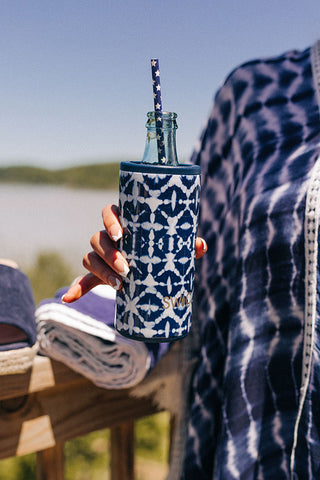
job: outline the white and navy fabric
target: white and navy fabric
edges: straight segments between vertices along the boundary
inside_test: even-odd
[[[193,160],[202,169],[202,190],[199,234],[208,242],[208,252],[198,264],[193,325],[199,338],[199,350],[189,398],[189,419],[183,475],[183,480],[308,480],[320,478],[320,298],[318,259],[318,237],[320,182],[319,44],[310,49],[289,52],[278,57],[246,63],[233,71],[216,95],[214,105]]]
[[[120,166],[120,190],[119,201],[121,221],[125,234],[120,243],[120,249],[130,265],[130,271],[127,277],[123,279],[123,287],[117,291],[117,312],[115,326],[120,333],[131,338],[148,342],[159,342],[174,341],[189,334],[191,323],[191,301],[194,278],[194,247],[196,235],[199,206],[200,178],[200,167],[192,165],[169,166],[145,164],[132,162],[122,162]]]
[[[105,285],[100,285],[72,304],[65,304],[61,301],[68,288],[64,287],[57,291],[54,298],[43,300],[36,309],[36,318],[40,348],[41,353],[66,364],[70,368],[88,378],[99,387],[111,389],[119,389],[132,387],[142,381],[148,373],[168,350],[168,344],[145,344],[128,339],[117,333],[113,326],[115,313],[115,291],[112,287]]]

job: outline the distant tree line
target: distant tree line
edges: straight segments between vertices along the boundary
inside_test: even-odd
[[[0,182],[40,184],[63,185],[73,187],[99,189],[118,189],[119,167],[119,162],[106,163],[78,166],[67,168],[54,170],[30,166],[22,166],[0,167]]]

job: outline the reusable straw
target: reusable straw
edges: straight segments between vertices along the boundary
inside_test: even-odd
[[[158,163],[162,164],[166,164],[165,146],[164,141],[163,127],[162,106],[159,65],[159,59],[151,59],[152,80],[153,88],[154,105],[156,126],[157,143],[158,153]]]

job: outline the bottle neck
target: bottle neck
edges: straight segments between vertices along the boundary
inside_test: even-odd
[[[178,165],[178,159],[176,149],[176,137],[177,121],[176,123],[177,114],[172,112],[162,112],[162,131],[161,133],[157,127],[155,112],[149,112],[147,115],[148,119],[146,124],[147,134],[144,154],[142,159],[142,163],[159,164],[158,147],[159,149],[159,141],[164,141],[164,152],[165,158],[164,165]]]

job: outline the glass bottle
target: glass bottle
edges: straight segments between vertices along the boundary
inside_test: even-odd
[[[176,113],[162,112],[162,126],[158,120],[159,114],[151,111],[147,115],[147,136],[144,154],[141,162],[121,162],[119,181],[119,208],[124,234],[119,244],[119,249],[127,261],[130,268],[128,275],[123,278],[121,288],[117,291],[115,327],[124,336],[145,342],[166,342],[176,340],[188,334],[191,326],[193,284],[194,280],[195,242],[198,219],[200,188],[200,169],[199,165],[178,164],[176,149]],[[162,135],[164,145],[160,145],[162,154],[158,154],[158,144]]]
[[[159,164],[158,153],[159,142],[161,142],[161,134],[163,131],[163,137],[165,156],[165,161],[160,164],[167,165],[178,165],[178,159],[176,149],[176,129],[178,128],[176,120],[177,114],[173,112],[162,112],[162,132],[159,131],[156,122],[156,118],[159,114],[155,111],[147,113],[147,124],[146,122],[147,134],[145,148],[142,163],[155,164]]]

